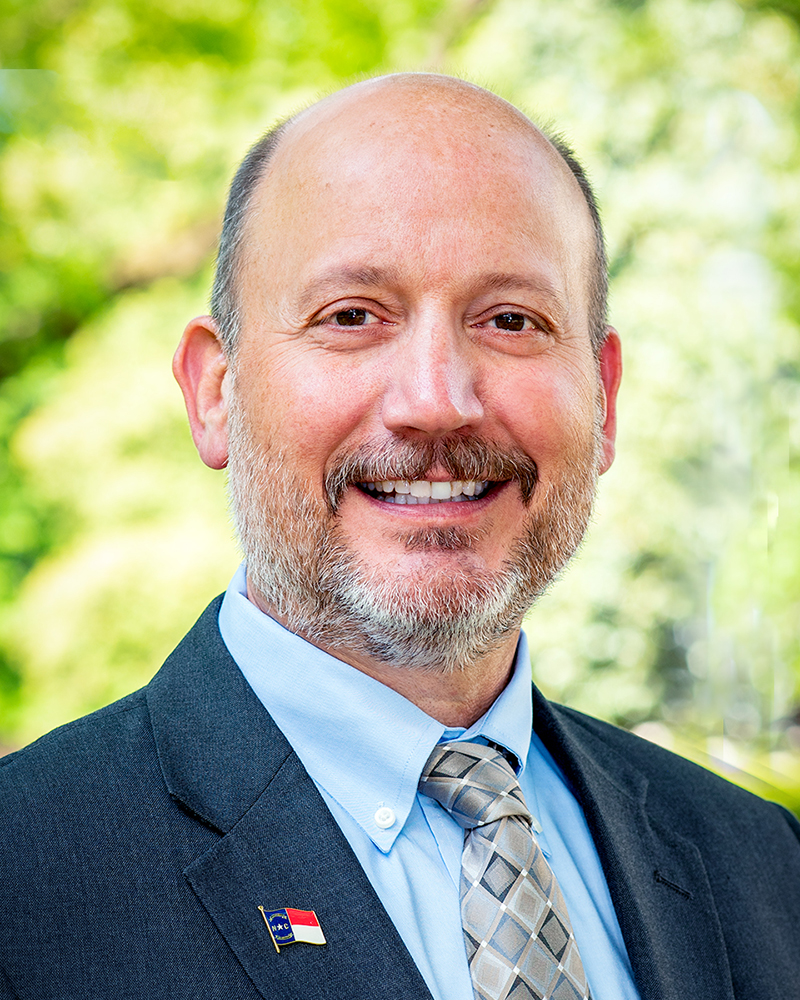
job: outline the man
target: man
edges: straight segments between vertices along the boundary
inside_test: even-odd
[[[508,103],[461,81],[422,74],[360,82],[304,111],[253,148],[234,181],[221,244],[212,312],[189,323],[174,361],[202,461],[229,470],[232,501],[247,564],[144,691],[63,729],[5,761],[0,996],[27,998],[483,998],[738,1000],[800,996],[800,826],[788,813],[619,730],[532,696],[521,617],[577,548],[589,518],[596,477],[612,463],[620,353],[618,335],[606,323],[603,243],[593,199],[579,166]]]

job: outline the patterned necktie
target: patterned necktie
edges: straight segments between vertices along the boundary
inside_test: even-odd
[[[465,830],[460,893],[462,922],[475,1000],[590,1000],[589,989],[561,890],[531,830],[532,819],[511,766],[499,752],[487,746],[465,741],[436,746],[426,765],[419,786],[421,792],[439,802]]]

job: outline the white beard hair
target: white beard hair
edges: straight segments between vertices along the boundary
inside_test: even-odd
[[[348,649],[400,668],[446,673],[469,668],[499,646],[509,633],[519,628],[523,615],[550,585],[579,546],[591,516],[600,452],[599,426],[595,427],[592,454],[569,465],[561,483],[547,487],[539,482],[535,492],[547,491],[527,517],[524,529],[502,569],[491,575],[448,570],[446,579],[382,579],[380,567],[361,567],[342,539],[337,514],[290,473],[285,453],[257,445],[247,426],[233,386],[229,414],[229,497],[232,516],[246,561],[249,582],[261,601],[288,629],[315,644],[331,649]]]

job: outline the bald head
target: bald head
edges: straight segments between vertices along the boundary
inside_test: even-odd
[[[476,179],[465,186],[477,199],[481,173],[507,176],[509,185],[532,189],[539,201],[559,201],[571,204],[570,224],[563,233],[564,254],[572,258],[583,279],[587,332],[597,352],[605,337],[607,280],[603,236],[595,200],[582,168],[561,140],[546,136],[523,113],[499,97],[466,81],[432,74],[398,74],[361,82],[327,97],[272,128],[247,154],[233,181],[224,220],[211,305],[228,355],[233,356],[246,309],[245,276],[249,259],[263,251],[259,245],[265,232],[273,231],[267,240],[280,241],[282,232],[297,231],[317,192],[330,188],[328,173],[333,169],[351,179],[355,191],[361,178],[373,174],[377,163],[386,173],[385,199],[392,200],[399,185],[406,188],[411,177],[417,187],[435,188],[467,168]]]
[[[397,135],[404,141],[425,134],[431,142],[436,142],[438,134],[460,137],[473,144],[489,131],[501,130],[540,139],[543,134],[524,114],[500,97],[478,86],[456,78],[426,73],[405,73],[378,77],[357,83],[324,98],[292,117],[287,124],[291,126],[285,137],[298,138],[321,127],[330,127],[331,132],[349,129],[354,118],[361,122],[365,133],[375,131]]]

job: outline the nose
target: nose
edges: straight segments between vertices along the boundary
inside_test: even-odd
[[[475,426],[483,419],[483,407],[477,392],[475,364],[470,357],[469,345],[463,335],[448,323],[424,321],[400,338],[387,377],[388,382],[382,412],[384,425],[392,432],[402,434],[416,431],[432,436],[441,436],[461,428]]]

